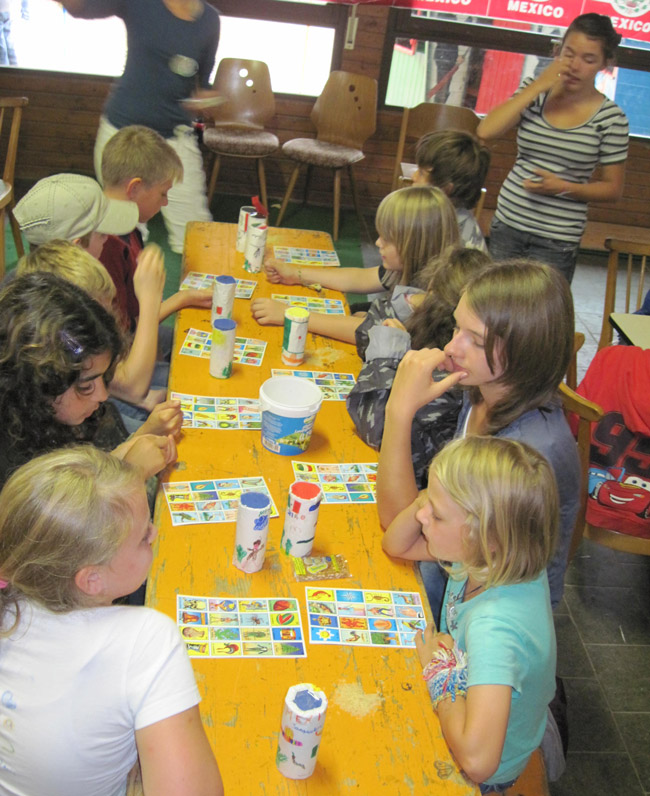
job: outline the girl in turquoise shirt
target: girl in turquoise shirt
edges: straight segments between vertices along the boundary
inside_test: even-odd
[[[418,561],[441,560],[450,573],[439,630],[432,624],[416,636],[416,644],[432,702],[451,752],[467,777],[479,785],[482,793],[503,792],[521,774],[534,750],[541,744],[547,727],[548,706],[555,692],[556,645],[546,569],[556,541],[558,521],[558,501],[555,477],[546,459],[526,444],[498,437],[471,436],[451,442],[432,460],[428,488],[394,519],[384,535],[383,548],[391,556]]]

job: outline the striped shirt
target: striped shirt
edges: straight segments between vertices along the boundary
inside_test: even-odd
[[[523,180],[536,177],[534,170],[539,168],[558,174],[561,178],[574,183],[587,183],[598,164],[609,165],[626,161],[628,148],[628,121],[622,110],[613,102],[605,97],[600,107],[586,123],[574,128],[564,129],[554,127],[546,121],[543,110],[548,93],[539,95],[522,114],[517,136],[518,152],[516,162],[503,184],[498,199],[496,218],[513,228],[547,238],[579,244],[587,219],[587,203],[564,196],[549,196],[530,193],[523,188]],[[531,78],[522,83],[522,88],[532,83]]]

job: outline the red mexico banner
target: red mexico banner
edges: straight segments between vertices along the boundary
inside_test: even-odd
[[[615,29],[624,38],[646,41],[650,41],[650,0],[552,0],[548,2],[538,2],[531,0],[332,0],[335,2],[385,5],[405,8],[451,12],[503,20],[564,27],[568,27],[571,21],[580,14],[593,12],[610,16]]]

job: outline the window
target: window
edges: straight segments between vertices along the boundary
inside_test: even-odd
[[[335,54],[340,52],[347,14],[346,7],[323,3],[319,0],[303,0],[299,2],[278,2],[274,0],[214,0],[222,15],[222,26],[217,62],[224,57],[241,57],[262,60],[269,64],[273,88],[276,93],[319,96],[331,69],[338,67]],[[58,4],[49,0],[10,0],[9,34],[13,47],[13,56],[8,51],[2,64],[2,47],[0,42],[0,65],[16,65],[25,68],[116,77],[122,73],[126,56],[126,38],[124,26],[120,19],[85,20],[75,19]]]
[[[382,84],[385,88],[385,104],[409,108],[426,100],[470,107],[483,115],[512,94],[524,78],[538,74],[549,63],[554,43],[562,37],[564,29],[429,11],[398,11],[392,13],[387,37]],[[600,73],[597,83],[599,89],[619,104],[629,117],[631,134],[650,138],[650,109],[646,100],[650,86],[650,43],[624,39],[619,50],[617,67]]]
[[[269,66],[273,91],[277,93],[317,96],[321,93],[331,69],[335,32],[332,28],[266,20],[258,20],[222,16],[221,36],[216,62],[226,57],[246,58],[264,61]]]
[[[10,35],[13,40],[16,64],[2,63],[32,69],[115,76],[122,74],[126,53],[126,37],[123,22],[117,18],[90,21],[75,19],[58,4],[49,0],[13,0],[10,6]]]

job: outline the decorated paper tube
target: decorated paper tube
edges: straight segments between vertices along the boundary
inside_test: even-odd
[[[291,686],[286,696],[283,711],[276,760],[279,771],[286,777],[294,779],[304,779],[310,776],[314,771],[324,725],[327,706],[327,697],[318,687],[308,683]]]
[[[266,218],[254,216],[250,220],[245,247],[245,256],[244,269],[249,272],[253,273],[257,273],[261,271],[265,250],[267,233]]]
[[[244,253],[250,217],[254,216],[256,213],[256,208],[253,206],[244,206],[240,208],[238,224],[236,244],[236,251]]]
[[[319,507],[322,499],[322,491],[319,485],[315,483],[302,481],[296,481],[290,487],[281,544],[281,548],[286,554],[300,557],[309,556],[312,550],[318,516]]]
[[[304,353],[308,329],[309,311],[300,307],[288,307],[285,312],[284,319],[284,330],[281,357],[283,362],[288,365],[300,365],[304,359]]]
[[[229,378],[232,372],[232,364],[234,349],[236,323],[230,319],[218,319],[213,322],[209,372],[212,377],[224,379]]]
[[[236,279],[231,276],[221,275],[216,277],[213,288],[212,311],[211,321],[213,322],[218,319],[231,319],[235,295],[236,285]]]
[[[271,503],[269,495],[259,492],[243,492],[240,497],[236,525],[235,548],[233,560],[234,566],[246,573],[253,573],[258,571],[262,568],[266,551]]]

